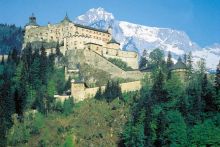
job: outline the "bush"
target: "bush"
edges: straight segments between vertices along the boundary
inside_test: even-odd
[[[34,116],[33,123],[32,121],[31,128],[31,133],[34,134],[39,134],[40,133],[40,129],[44,127],[44,118],[42,114],[38,113],[37,112]]]
[[[132,68],[131,67],[127,65],[128,64],[120,59],[110,58],[108,60],[115,65],[124,70],[132,70]]]
[[[68,114],[72,113],[73,109],[74,102],[73,104],[73,99],[74,98],[70,97],[64,101],[63,108],[63,113],[66,115],[70,115]]]
[[[66,139],[64,145],[64,147],[74,147],[73,140],[72,141],[72,136],[69,135]]]
[[[63,111],[63,105],[61,101],[56,101],[53,109],[54,111],[61,112]]]
[[[27,123],[28,123],[28,122],[24,120],[24,122],[19,122],[19,121],[15,115],[14,120],[14,124],[10,130],[9,129],[7,136],[9,146],[10,145],[14,146],[20,143],[25,143],[29,140],[30,136],[30,130]]]

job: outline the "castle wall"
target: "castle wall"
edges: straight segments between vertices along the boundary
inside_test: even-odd
[[[128,66],[129,66],[134,69],[138,69],[138,57],[137,53],[133,52],[119,50],[109,49],[105,49],[103,52],[103,56],[107,58],[113,58],[120,59],[128,64]]]
[[[179,78],[183,84],[186,80],[187,74],[187,70],[185,69],[175,69],[177,70],[173,70],[172,73],[173,74],[177,76],[178,78],[179,76]]]
[[[115,43],[107,43],[105,47],[108,48],[118,50],[120,49],[120,45]]]
[[[93,67],[107,72],[111,74],[111,78],[119,78],[128,79],[139,80],[143,78],[144,75],[145,74],[137,70],[133,71],[125,71],[110,62],[105,58],[99,54],[92,50],[84,49],[86,50],[68,50],[66,54],[69,62],[68,66],[70,67],[79,63],[86,63]]]
[[[64,39],[65,38],[70,37],[74,35],[85,36],[92,39],[100,40],[107,43],[111,38],[111,35],[107,32],[89,29],[89,28],[72,23],[61,23],[57,24],[49,24],[46,26],[26,26],[25,31],[24,41],[23,48],[26,46],[27,42],[39,41],[43,41],[48,42],[53,41],[57,42],[58,41],[61,43]]]
[[[138,57],[137,53],[133,52],[123,51],[120,50],[120,45],[116,43],[108,43],[111,39],[111,34],[107,32],[98,30],[80,25],[72,23],[66,22],[65,23],[61,22],[62,23],[54,24],[49,24],[46,26],[26,26],[26,29],[24,39],[23,48],[25,47],[28,42],[42,41],[45,42],[55,42],[64,43],[64,47],[60,51],[65,55],[66,50],[81,49],[90,49],[103,56],[107,58],[116,58],[120,59],[128,64],[128,66],[129,66],[134,69],[138,69]],[[53,49],[47,49],[47,52],[54,52]]]
[[[71,87],[71,95],[76,103],[84,100],[89,98],[93,98],[97,92],[99,88],[100,87],[89,88],[85,88],[84,84],[78,83],[76,83],[72,82]],[[139,81],[133,81],[135,82],[131,82],[119,84],[121,88],[121,90],[123,93],[133,91],[137,91],[141,89],[141,82]],[[103,91],[105,90],[106,86],[102,86],[101,89]]]

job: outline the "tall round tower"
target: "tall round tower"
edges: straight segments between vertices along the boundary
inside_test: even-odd
[[[35,27],[36,27],[40,26],[37,24],[36,18],[33,13],[32,14],[29,18],[29,23],[26,24],[25,28],[27,29]]]

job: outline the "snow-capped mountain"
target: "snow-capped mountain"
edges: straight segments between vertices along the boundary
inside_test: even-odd
[[[215,69],[219,61],[220,57],[220,45],[216,44],[208,47],[202,48],[190,39],[188,35],[185,32],[168,28],[161,28],[151,27],[140,25],[118,20],[114,18],[113,14],[107,12],[102,8],[93,9],[88,10],[85,14],[79,16],[75,19],[75,23],[83,24],[84,25],[106,30],[110,27],[112,28],[113,36],[117,41],[121,43],[121,48],[124,50],[137,51],[140,55],[145,48],[149,52],[156,48],[162,49],[166,52],[171,51],[175,59],[181,56],[185,53],[192,51],[193,55],[195,58],[195,62],[201,58],[206,59],[207,67]]]

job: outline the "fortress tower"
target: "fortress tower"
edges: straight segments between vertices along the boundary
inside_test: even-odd
[[[185,82],[187,74],[187,66],[183,63],[181,58],[179,56],[177,63],[173,66],[171,70],[172,72],[172,74],[174,74],[178,76],[182,82]]]

